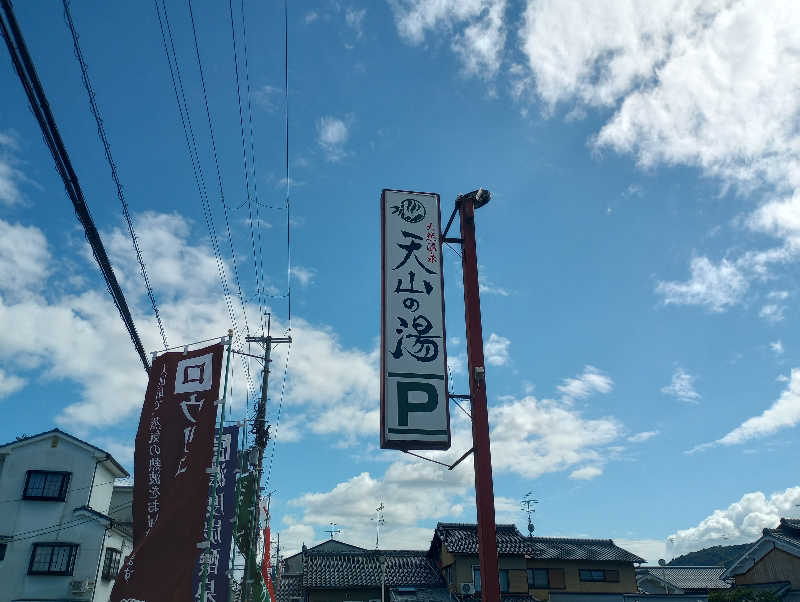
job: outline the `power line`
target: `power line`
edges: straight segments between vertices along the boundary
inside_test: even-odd
[[[179,64],[165,2],[162,0],[163,14],[162,20],[162,8],[159,8],[158,0],[154,0],[154,5],[156,10],[160,28],[163,48],[167,58],[173,91],[177,102],[187,148],[195,181],[201,201],[201,207],[212,244],[212,249],[217,265],[218,275],[231,322],[235,335],[235,341],[241,341],[241,335],[232,302],[215,226],[213,215],[208,197],[204,174],[199,157],[197,141],[192,127],[188,104],[183,85]],[[243,365],[249,388],[254,389],[247,362],[242,358]],[[247,316],[245,311],[244,318],[247,329]],[[166,38],[169,37],[169,45]]]
[[[263,280],[260,283],[252,216],[252,206],[250,190],[250,176],[249,172],[245,136],[245,130],[241,97],[241,90],[239,74],[239,63],[232,0],[229,0],[229,13],[231,29],[235,79],[242,152],[242,156],[248,211],[248,221],[253,257],[253,261],[256,283],[256,295],[259,306],[259,313],[263,332],[263,293],[261,289],[263,285]],[[244,21],[244,13],[241,17]]]
[[[13,12],[10,0],[0,0],[8,25],[0,18],[0,25],[13,63],[29,101],[30,106],[39,125],[46,143],[51,152],[58,172],[72,203],[77,217],[82,226],[107,287],[145,369],[149,373],[149,365],[146,354],[123,293],[85,201],[84,195],[57,127],[47,99]]]
[[[126,221],[145,285],[158,325],[160,333],[165,349],[169,346],[164,327],[142,255],[130,213],[118,175],[117,168],[112,156],[109,142],[103,124],[99,109],[96,103],[95,96],[88,73],[88,68],[79,44],[79,38],[69,8],[69,0],[63,0],[65,17],[71,33],[76,57],[81,69],[83,83],[88,96],[91,109],[97,125],[98,131],[117,191],[117,195],[121,203],[124,217]]]

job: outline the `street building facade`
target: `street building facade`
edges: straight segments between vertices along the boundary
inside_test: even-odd
[[[131,476],[108,452],[57,429],[35,435],[23,437],[0,447],[0,600],[12,602],[81,601],[104,602],[108,600],[122,559],[132,551],[130,487],[115,488],[115,480]]]

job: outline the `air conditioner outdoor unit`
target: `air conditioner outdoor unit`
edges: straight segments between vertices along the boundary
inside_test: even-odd
[[[473,583],[469,582],[465,582],[460,585],[460,593],[466,595],[471,595],[475,594],[475,588]]]
[[[79,595],[88,593],[93,590],[95,583],[94,581],[87,579],[81,580],[74,580],[70,581],[70,590],[73,595]]]

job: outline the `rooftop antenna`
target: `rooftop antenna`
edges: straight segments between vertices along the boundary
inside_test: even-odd
[[[527,514],[528,522],[527,529],[528,527],[529,537],[532,537],[535,529],[532,519],[532,515],[536,512],[534,506],[539,503],[539,500],[533,497],[533,491],[529,491],[521,501],[521,510]]]
[[[341,533],[341,529],[336,529],[336,523],[334,522],[330,522],[329,524],[331,528],[324,531],[330,534],[330,539],[335,539],[335,535],[339,533]]]
[[[380,529],[385,523],[383,511],[385,507],[382,501],[381,501],[379,506],[376,509],[376,516],[371,519],[376,522],[376,544],[375,548],[379,550],[379,539]]]

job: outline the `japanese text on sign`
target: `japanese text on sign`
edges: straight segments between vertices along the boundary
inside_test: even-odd
[[[403,449],[448,449],[450,444],[443,292],[441,257],[439,197],[435,194],[384,190],[382,197],[383,237],[383,267],[381,433],[381,446]]]

